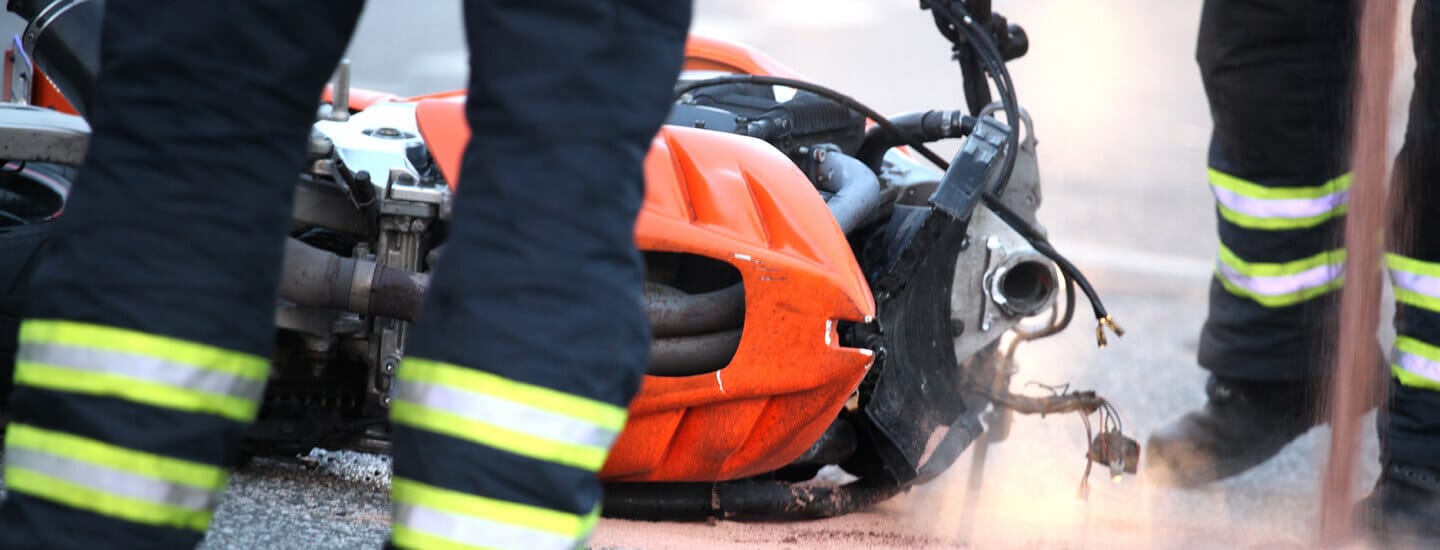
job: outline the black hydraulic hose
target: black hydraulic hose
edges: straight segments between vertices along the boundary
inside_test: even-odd
[[[417,319],[423,297],[428,287],[428,275],[377,265],[374,261],[343,257],[292,238],[286,240],[283,268],[279,296],[301,306],[331,308],[367,315],[373,315],[410,321]]]
[[[855,157],[877,173],[882,168],[885,154],[891,149],[905,144],[907,136],[914,136],[927,143],[935,141],[968,135],[974,128],[977,119],[957,110],[932,110],[928,111],[902,114],[890,118],[890,122],[907,133],[903,135],[893,133],[878,125],[867,131],[864,140]]]
[[[696,89],[729,84],[748,84],[782,86],[810,92],[836,101],[857,112],[897,135],[905,137],[904,144],[913,148],[928,160],[938,166],[944,167],[949,165],[944,158],[925,147],[923,141],[898,127],[885,116],[847,95],[820,85],[796,79],[758,75],[729,75],[687,83],[675,89],[674,95],[677,100],[682,99],[684,95]]]
[[[652,332],[656,338],[679,336],[689,336],[739,328],[743,325],[745,314],[745,295],[742,282],[708,293],[690,294],[672,286],[653,282],[646,282],[643,293],[646,312]]]
[[[820,190],[833,194],[827,200],[827,205],[843,232],[849,234],[871,218],[881,206],[882,192],[879,180],[875,172],[855,158],[844,154],[834,145],[823,145],[813,148],[810,159],[806,164],[807,175]]]
[[[650,349],[650,359],[646,374],[658,376],[688,376],[713,372],[726,367],[734,357],[740,342],[742,329],[737,329],[701,335],[660,338],[653,339]]]

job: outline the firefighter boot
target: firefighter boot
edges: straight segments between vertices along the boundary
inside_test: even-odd
[[[1357,504],[1357,514],[1362,526],[1379,542],[1407,546],[1440,548],[1440,470],[1391,462],[1385,466],[1371,494]]]
[[[1212,375],[1206,385],[1207,403],[1202,409],[1191,412],[1153,433],[1148,442],[1147,472],[1160,482],[1185,487],[1193,487],[1239,474],[1271,458],[1289,443],[1317,424],[1316,402],[1311,385],[1301,382],[1258,382],[1224,379]]]

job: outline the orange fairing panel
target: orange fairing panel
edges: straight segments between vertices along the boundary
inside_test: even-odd
[[[607,481],[712,481],[741,478],[775,470],[793,461],[816,441],[855,390],[873,360],[868,351],[839,346],[837,322],[864,320],[875,315],[875,303],[845,237],[811,183],[787,157],[766,143],[751,138],[681,127],[664,127],[656,137],[645,163],[647,198],[636,225],[637,244],[644,250],[698,254],[728,262],[742,274],[747,301],[745,327],[736,355],[728,366],[714,373],[687,377],[647,377],[630,408],[631,416],[600,476]],[[464,120],[463,96],[443,94],[418,99],[418,126],[445,178],[454,189],[469,132]],[[690,39],[687,68],[784,75],[794,74],[765,56],[741,46],[702,38]]]
[[[799,78],[796,73],[762,52],[738,43],[700,36],[691,35],[687,42],[685,70],[708,70],[792,78]]]
[[[742,274],[747,300],[745,327],[736,356],[726,368],[711,374],[675,378],[647,377],[631,409],[631,418],[601,476],[609,481],[706,481],[745,477],[781,468],[804,452],[825,430],[862,379],[872,360],[870,352],[839,346],[836,321],[860,321],[874,315],[874,301],[845,238],[815,188],[788,158],[763,141],[733,135],[679,127],[665,127],[656,138],[646,162],[647,199],[637,224],[637,243],[645,250],[691,253],[727,261]]]

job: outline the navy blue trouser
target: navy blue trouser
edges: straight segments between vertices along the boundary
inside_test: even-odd
[[[1199,364],[1219,376],[1243,380],[1316,382],[1333,362],[1338,290],[1343,287],[1343,226],[1350,182],[1348,173],[1350,124],[1358,10],[1351,0],[1207,0],[1203,11],[1197,55],[1214,122],[1207,175],[1215,195],[1221,248],[1199,351]],[[1397,295],[1397,344],[1392,358],[1393,396],[1380,425],[1386,457],[1413,464],[1440,467],[1440,350],[1440,86],[1440,2],[1418,0],[1412,19],[1417,66],[1409,123],[1396,171],[1409,182],[1394,200],[1397,210],[1387,262]]]
[[[6,461],[8,498],[0,507],[0,547],[189,547],[199,542],[262,391],[274,338],[274,305],[295,180],[320,92],[352,34],[364,0],[110,0],[107,6],[91,146],[70,203],[36,269],[21,330]],[[688,0],[466,0],[464,14],[472,65],[466,116],[474,134],[465,152],[452,233],[398,375],[394,412],[395,544],[406,548],[462,544],[533,548],[575,546],[593,526],[601,491],[596,476],[644,371],[650,334],[639,302],[644,270],[633,240],[634,221],[643,198],[642,159],[669,106],[692,9]]]

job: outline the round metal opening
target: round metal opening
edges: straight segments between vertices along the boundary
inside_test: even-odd
[[[1014,265],[1002,274],[997,286],[999,293],[1004,299],[1003,305],[1019,315],[1028,316],[1040,313],[1049,303],[1055,293],[1057,286],[1053,272],[1047,264],[1037,261],[1024,261]]]

